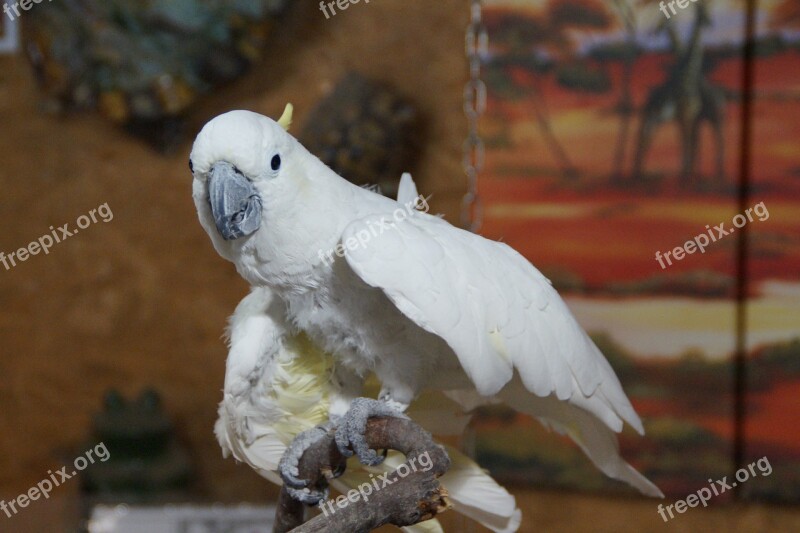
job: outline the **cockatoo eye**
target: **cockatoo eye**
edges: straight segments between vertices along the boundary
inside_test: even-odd
[[[193,167],[193,163],[191,159],[189,159],[189,168],[191,173],[195,172],[194,171]]]
[[[271,169],[274,171],[280,170],[279,169],[281,165],[281,159],[280,155],[276,154],[277,155],[274,155],[271,161]]]

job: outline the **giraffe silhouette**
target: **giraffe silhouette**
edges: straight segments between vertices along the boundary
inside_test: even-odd
[[[642,179],[647,156],[654,135],[660,126],[669,121],[675,121],[678,126],[682,157],[680,173],[681,186],[687,186],[696,167],[700,138],[700,128],[705,121],[709,124],[713,133],[715,148],[715,178],[718,183],[724,182],[724,144],[723,131],[725,116],[725,92],[707,79],[704,69],[704,51],[701,39],[702,29],[710,25],[711,21],[706,6],[698,3],[695,7],[695,17],[688,39],[683,43],[671,22],[665,22],[661,27],[667,31],[677,59],[670,69],[664,82],[651,89],[641,111],[641,117],[633,168],[633,178]]]

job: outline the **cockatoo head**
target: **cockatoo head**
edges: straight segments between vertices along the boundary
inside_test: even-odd
[[[288,105],[278,121],[247,111],[231,111],[212,119],[197,136],[190,157],[190,165],[193,175],[193,196],[200,222],[220,255],[235,264],[238,272],[251,284],[272,283],[293,283],[313,275],[313,266],[321,261],[317,252],[335,246],[351,216],[349,207],[355,196],[366,192],[340,177],[309,152],[287,130],[291,122],[292,106]]]
[[[205,125],[196,139],[190,157],[190,167],[194,176],[196,190],[198,185],[205,190],[214,223],[221,237],[228,242],[248,236],[258,231],[263,222],[264,200],[279,188],[285,188],[292,175],[298,175],[291,167],[296,158],[292,157],[292,153],[300,144],[285,131],[291,122],[292,108],[290,103],[277,122],[256,113],[240,110],[228,112],[215,118]]]

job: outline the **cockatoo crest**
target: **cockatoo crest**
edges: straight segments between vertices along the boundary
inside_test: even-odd
[[[293,107],[291,103],[287,103],[283,113],[279,119],[278,124],[282,126],[286,130],[288,131],[292,123]]]

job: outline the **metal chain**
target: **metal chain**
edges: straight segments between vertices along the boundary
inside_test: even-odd
[[[466,32],[465,48],[469,66],[470,78],[464,88],[464,110],[468,123],[469,133],[463,145],[463,156],[462,163],[467,179],[467,191],[462,200],[461,216],[463,225],[474,232],[478,230],[482,222],[482,206],[477,193],[477,180],[485,162],[485,146],[479,134],[479,119],[486,109],[487,91],[486,85],[481,79],[481,69],[483,61],[488,52],[488,32],[482,21],[482,0],[471,0],[471,20]]]
[[[462,146],[462,163],[467,180],[467,191],[462,200],[461,211],[462,226],[476,233],[482,224],[482,206],[477,190],[478,175],[484,166],[485,156],[485,146],[479,134],[479,119],[486,109],[487,87],[481,79],[481,71],[483,60],[488,56],[488,32],[482,21],[482,0],[471,0],[471,15],[465,38],[465,50],[469,66],[470,79],[465,85],[463,93],[463,106],[468,124],[468,135]],[[476,436],[474,426],[468,425],[462,437],[461,446],[466,455],[474,459],[476,455]],[[470,521],[462,520],[460,531],[475,532],[475,525]]]

